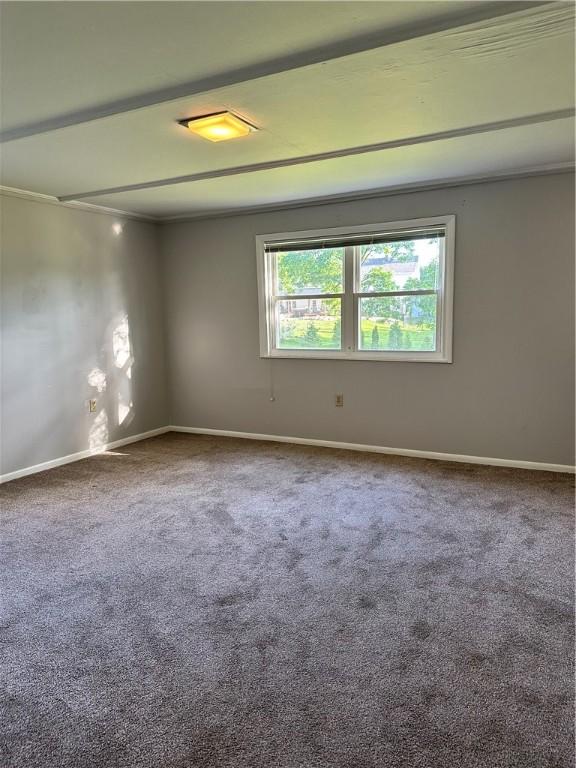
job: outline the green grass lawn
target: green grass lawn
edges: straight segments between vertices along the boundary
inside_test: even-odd
[[[391,338],[391,323],[381,320],[363,319],[361,328],[362,338],[361,348],[366,350],[375,349],[381,350],[402,349],[410,349],[418,351],[428,351],[434,349],[435,341],[435,329],[430,325],[415,325],[399,323],[400,332],[392,330],[392,342]],[[340,340],[338,327],[335,318],[301,318],[293,319],[282,318],[279,345],[279,349],[340,349]],[[378,340],[376,345],[372,344],[374,326],[378,330]]]

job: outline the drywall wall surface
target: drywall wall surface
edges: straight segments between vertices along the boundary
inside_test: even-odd
[[[441,189],[338,204],[162,225],[167,340],[168,344],[170,418],[173,425],[293,436],[506,459],[573,465],[574,457],[574,175],[559,174]],[[450,364],[324,360],[260,359],[259,350],[255,235],[442,215],[456,214],[454,330],[454,362]],[[334,407],[334,394],[344,393],[344,408]]]
[[[164,352],[157,227],[150,223],[124,219],[11,196],[1,196],[2,231],[1,276],[2,280],[1,417],[1,474],[7,473],[89,449],[98,450],[103,444],[167,424]],[[96,399],[95,412],[90,414],[87,401]]]

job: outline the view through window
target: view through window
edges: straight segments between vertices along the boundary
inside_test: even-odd
[[[450,357],[451,307],[451,280],[453,216],[423,222],[411,222],[412,226],[386,225],[386,229],[363,232],[353,230],[333,232],[294,233],[294,240],[280,236],[259,237],[261,310],[264,305],[265,345],[263,355],[429,360],[448,361]]]

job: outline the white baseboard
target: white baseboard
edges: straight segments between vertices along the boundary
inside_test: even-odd
[[[574,474],[576,466],[508,459],[483,457],[379,446],[290,436],[273,435],[215,429],[175,426],[166,426],[107,443],[96,450],[86,450],[0,475],[0,484],[70,463],[142,440],[170,432],[188,433],[297,444],[411,457],[462,463],[467,463]]]
[[[473,456],[408,449],[387,447],[299,437],[261,434],[226,430],[175,426],[170,426],[169,431],[184,433],[201,434],[267,441],[308,445],[365,452],[371,452],[385,454],[462,463],[466,463],[544,471],[575,474],[576,466],[519,460]]]
[[[0,475],[0,484],[26,476],[64,465],[126,445],[159,435],[163,434],[171,430],[169,427],[162,427],[142,433],[110,442],[93,451],[89,449],[24,468],[8,473]]]

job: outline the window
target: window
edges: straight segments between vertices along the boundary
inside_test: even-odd
[[[452,362],[452,283],[455,216],[443,216],[434,218],[355,227],[256,236],[260,311],[260,352],[263,357],[354,359],[436,362]]]

